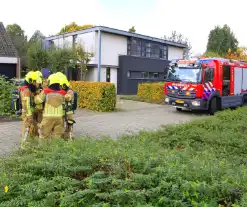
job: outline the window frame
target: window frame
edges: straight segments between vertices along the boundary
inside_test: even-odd
[[[139,38],[129,37],[127,43],[127,54],[132,56],[145,57],[149,58],[166,60],[168,59],[167,53],[168,55],[168,47],[166,44],[154,42],[146,40],[141,39]]]
[[[210,68],[212,67],[208,68],[205,68],[204,71],[204,78],[203,79],[204,83],[213,82],[214,80],[214,78],[215,68]],[[210,72],[211,74],[210,80],[209,78],[207,79],[205,78],[207,78],[206,74],[208,71],[212,71]]]

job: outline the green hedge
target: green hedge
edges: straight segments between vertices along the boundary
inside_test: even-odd
[[[187,207],[194,206],[207,207],[230,206],[238,207],[247,205],[247,154],[247,129],[246,125],[247,119],[247,108],[242,108],[234,111],[225,111],[207,119],[177,126],[170,126],[155,132],[142,132],[137,135],[123,137],[116,141],[109,139],[96,140],[88,138],[77,140],[73,142],[67,142],[60,140],[53,140],[52,142],[40,144],[34,143],[26,151],[0,161],[1,170],[0,175],[0,207],[7,207],[45,207],[53,207],[57,206],[66,207],[92,206],[97,207],[111,207],[123,206],[134,207],[165,207]],[[3,187],[8,186],[10,191],[4,192]]]
[[[166,83],[160,82],[154,83],[144,83],[138,84],[138,92],[137,94],[140,99],[147,102],[160,103],[164,103],[164,84]]]
[[[12,92],[17,87],[14,84],[6,80],[8,79],[4,78],[6,77],[0,76],[0,116],[8,116],[12,114],[13,112],[11,108]]]
[[[112,111],[115,109],[116,105],[116,90],[115,85],[111,83],[101,82],[91,82],[75,81],[71,81],[70,83],[72,87],[72,89],[78,92],[79,98],[78,103],[78,107],[81,108],[85,108],[97,111],[107,112],[108,111]]]

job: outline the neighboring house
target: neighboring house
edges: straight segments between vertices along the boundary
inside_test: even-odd
[[[53,44],[58,47],[68,46],[72,47],[75,43],[79,43],[83,44],[86,51],[95,53],[88,66],[88,70],[86,78],[87,81],[92,81],[111,82],[115,84],[118,94],[136,94],[138,86],[138,83],[150,81],[164,81],[164,77],[166,74],[169,60],[183,58],[183,51],[186,45],[168,41],[135,33],[128,32],[116,29],[100,26],[95,27],[79,31],[71,32],[59,35],[47,37],[44,43],[44,48],[49,48],[51,44]],[[71,75],[72,74],[67,74],[74,79]]]
[[[8,35],[6,30],[2,22],[0,22],[0,75],[3,75],[8,77],[9,79],[14,78],[20,78],[20,59],[18,58],[18,54],[16,49],[11,39]]]

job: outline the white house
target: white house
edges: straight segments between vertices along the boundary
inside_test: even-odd
[[[52,43],[58,47],[71,46],[76,43],[80,43],[84,46],[85,50],[94,54],[94,56],[91,60],[88,66],[87,78],[86,76],[87,81],[92,81],[111,82],[115,84],[118,94],[132,94],[136,93],[138,83],[148,81],[163,81],[166,71],[166,67],[171,59],[178,59],[183,58],[183,49],[186,48],[186,45],[152,37],[120,30],[101,26],[97,26],[92,28],[74,32],[66,33],[59,35],[48,37],[45,38],[45,48],[49,48]]]
[[[0,22],[0,74],[1,76],[5,76],[10,79],[13,78],[19,78],[20,76],[20,60],[18,57],[17,51],[15,47],[12,42],[11,38],[9,37],[5,28],[2,22]]]

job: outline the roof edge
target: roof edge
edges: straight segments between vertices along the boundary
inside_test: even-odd
[[[159,38],[157,38],[149,36],[136,33],[129,32],[122,30],[112,28],[103,26],[96,26],[94,27],[82,30],[75,31],[73,32],[69,32],[58,35],[50,36],[51,37],[46,37],[45,40],[52,40],[65,37],[72,36],[80,34],[95,32],[99,30],[105,32],[118,35],[130,37],[134,37],[142,39],[150,40],[151,41],[158,42],[166,44],[170,46],[174,46],[182,48],[186,48],[187,47],[185,44],[169,41]]]

